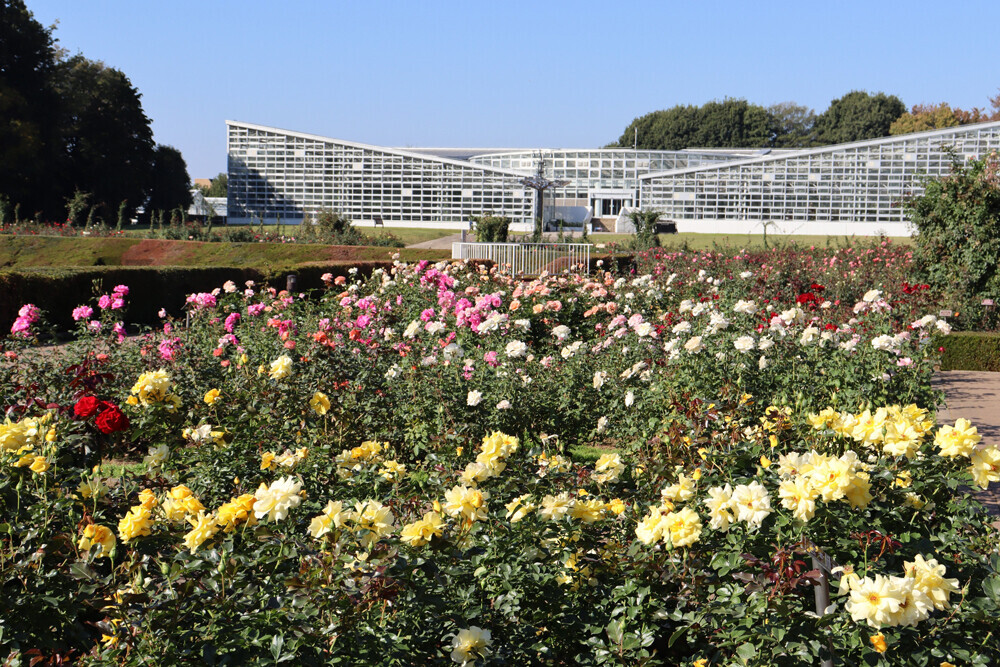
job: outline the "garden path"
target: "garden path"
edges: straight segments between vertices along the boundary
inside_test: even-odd
[[[452,250],[452,243],[462,241],[461,234],[458,233],[419,243],[408,245],[407,248],[439,249]]]
[[[966,371],[938,371],[932,381],[933,386],[944,391],[946,398],[945,407],[938,412],[938,424],[953,423],[956,419],[964,417],[977,427],[978,433],[982,435],[982,444],[994,444],[1000,446],[1000,373],[994,372]],[[992,514],[1000,515],[1000,485],[992,485],[991,489],[980,494],[982,500]]]

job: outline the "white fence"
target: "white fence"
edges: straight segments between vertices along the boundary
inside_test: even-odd
[[[591,244],[543,243],[452,243],[452,259],[487,259],[493,261],[501,272],[516,276],[537,276],[546,271],[551,274],[567,272],[589,274]]]

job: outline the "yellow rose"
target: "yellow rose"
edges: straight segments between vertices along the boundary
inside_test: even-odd
[[[147,536],[151,534],[152,521],[149,510],[141,506],[134,506],[130,510],[120,521],[118,527],[118,533],[124,542],[128,542],[140,536]]]
[[[310,407],[319,415],[325,415],[329,410],[331,405],[328,397],[325,393],[316,391],[309,402]]]
[[[204,396],[204,402],[209,405],[213,405],[218,399],[221,393],[219,389],[213,388],[207,392]]]
[[[107,527],[94,524],[90,524],[85,527],[82,538],[80,539],[79,546],[81,550],[87,551],[96,546],[98,550],[96,557],[107,557],[115,545],[116,539],[112,531]]]
[[[49,464],[47,459],[43,456],[35,456],[33,462],[30,466],[30,469],[37,474],[44,474],[49,468]]]
[[[184,540],[185,546],[190,550],[192,554],[197,552],[198,548],[206,541],[212,538],[219,530],[218,521],[214,515],[205,515],[203,511],[199,511],[196,517],[192,517],[188,519],[189,523],[193,526],[193,529],[185,535]]]
[[[887,649],[887,645],[885,637],[883,633],[879,632],[879,633],[870,637],[870,641],[873,646],[874,650],[881,654],[881,653],[885,653]]]

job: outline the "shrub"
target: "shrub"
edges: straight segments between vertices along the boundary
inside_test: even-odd
[[[509,226],[511,223],[511,218],[505,216],[484,215],[480,216],[472,216],[471,219],[472,228],[475,234],[477,242],[484,243],[507,243]]]
[[[905,205],[918,232],[915,238],[916,255],[927,282],[955,299],[966,323],[979,321],[981,317],[981,303],[984,298],[1000,299],[1000,274],[997,267],[1000,262],[1000,157],[995,153],[963,164],[954,154],[951,174],[941,179],[926,181],[924,195],[909,199]]]
[[[635,210],[628,214],[635,228],[635,237],[632,243],[633,249],[640,251],[649,249],[660,245],[656,224],[661,214],[657,211],[649,210]]]

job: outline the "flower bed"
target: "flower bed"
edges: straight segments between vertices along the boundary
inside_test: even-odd
[[[136,295],[123,285],[74,311],[81,341],[63,354],[40,354],[27,347],[43,316],[35,305],[21,309],[0,372],[9,421],[0,427],[3,605],[0,640],[13,661],[61,657],[94,664],[291,662],[295,664],[814,664],[832,650],[842,664],[988,664],[999,657],[991,633],[1000,600],[1000,559],[988,517],[962,486],[1000,481],[1000,453],[965,422],[937,426],[929,377],[937,352],[930,339],[949,330],[925,290],[896,280],[895,267],[875,282],[825,273],[793,289],[767,291],[772,280],[789,286],[789,276],[683,255],[642,276],[548,277],[522,284],[467,265],[396,264],[369,277],[325,275],[327,289],[315,299],[231,281],[213,292],[189,295],[187,328],[166,318],[156,331],[127,340],[120,313]],[[812,556],[835,571],[831,605],[816,615],[813,591],[823,577]],[[596,463],[580,463],[571,454],[580,444],[602,449]]]

